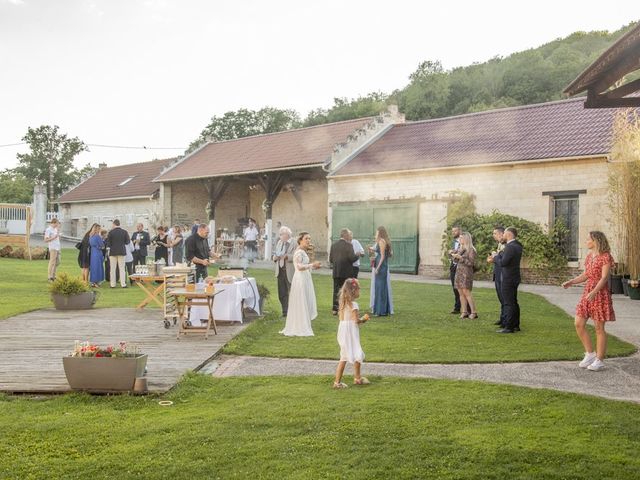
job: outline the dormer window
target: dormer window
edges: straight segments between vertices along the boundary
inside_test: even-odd
[[[121,186],[123,186],[130,182],[136,176],[129,176],[119,184],[118,183],[119,188]]]

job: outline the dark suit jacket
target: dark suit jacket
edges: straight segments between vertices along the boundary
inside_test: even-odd
[[[494,282],[496,281],[501,282],[501,280],[502,270],[500,265],[494,261],[493,266],[493,278]]]
[[[494,258],[495,265],[501,269],[503,284],[519,284],[521,280],[520,271],[520,265],[523,249],[522,245],[516,240],[506,244],[505,249]]]
[[[111,256],[126,256],[126,249],[125,245],[130,242],[130,238],[128,232],[120,227],[115,227],[110,230],[108,234],[107,241],[107,245],[110,249],[109,254]]]
[[[329,256],[329,261],[333,266],[333,278],[352,278],[354,275],[353,263],[359,258],[354,252],[352,244],[346,240],[340,239],[332,244]]]
[[[134,241],[139,237],[140,241],[139,245],[139,249],[138,251],[141,256],[147,256],[148,253],[147,246],[150,245],[150,236],[148,232],[144,231],[140,232],[136,231],[131,236],[131,240]],[[134,248],[135,250],[135,243]]]

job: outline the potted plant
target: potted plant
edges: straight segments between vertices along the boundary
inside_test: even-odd
[[[65,310],[88,309],[92,308],[96,300],[96,292],[91,290],[88,285],[78,278],[71,277],[66,273],[62,273],[50,284],[49,288],[55,308],[59,310]]]
[[[67,356],[63,358],[63,364],[66,377],[71,389],[96,393],[104,393],[133,391],[136,379],[144,376],[148,355],[139,353],[137,345],[129,346],[124,342],[120,342],[117,346],[110,345],[104,348],[88,342],[76,342],[74,350]]]
[[[630,299],[636,300],[640,300],[640,280],[629,280],[628,285],[628,294]]]
[[[616,262],[614,266],[609,281],[610,292],[613,294],[624,294],[623,281],[623,276],[624,266],[620,262]]]

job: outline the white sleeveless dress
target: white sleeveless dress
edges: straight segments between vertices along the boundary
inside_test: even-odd
[[[317,310],[315,293],[311,273],[312,266],[308,256],[303,250],[298,249],[294,252],[293,261],[295,269],[291,284],[289,295],[289,302],[286,320],[285,327],[280,333],[286,336],[314,336],[310,321],[317,317]]]
[[[360,344],[359,325],[353,319],[353,310],[359,310],[359,306],[356,302],[352,302],[351,309],[347,308],[340,312],[340,318],[337,336],[338,343],[340,347],[340,361],[346,361],[352,364],[356,362],[363,363],[365,356]]]

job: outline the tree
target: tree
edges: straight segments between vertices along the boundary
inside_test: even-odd
[[[444,71],[440,62],[425,61],[420,64],[417,70],[409,76],[410,84],[401,91],[396,93],[399,108],[406,116],[407,120],[417,120],[440,117],[448,114],[447,105],[449,94],[449,73]]]
[[[53,202],[64,190],[77,183],[80,174],[74,167],[73,162],[76,155],[88,149],[86,145],[76,137],[70,138],[65,134],[60,134],[58,126],[43,125],[35,129],[29,127],[26,135],[22,138],[30,147],[30,153],[24,154],[16,154],[20,164],[15,168],[15,172],[22,175],[32,182],[46,185],[49,197],[50,209],[54,209]]]
[[[0,172],[0,202],[5,203],[30,203],[32,198],[33,188],[33,183],[22,175],[12,170],[7,169],[7,170]]]
[[[214,116],[195,141],[191,143],[186,153],[192,152],[200,146],[209,141],[219,141],[236,139],[255,135],[279,132],[300,126],[300,119],[298,113],[294,110],[280,109],[269,107],[265,107],[257,111],[242,109],[227,112],[221,117]]]
[[[342,121],[366,117],[376,116],[385,111],[387,107],[387,101],[388,95],[381,92],[372,92],[367,95],[350,100],[346,98],[334,98],[334,105],[328,109],[317,109],[310,112],[304,122],[303,127],[311,126]]]

